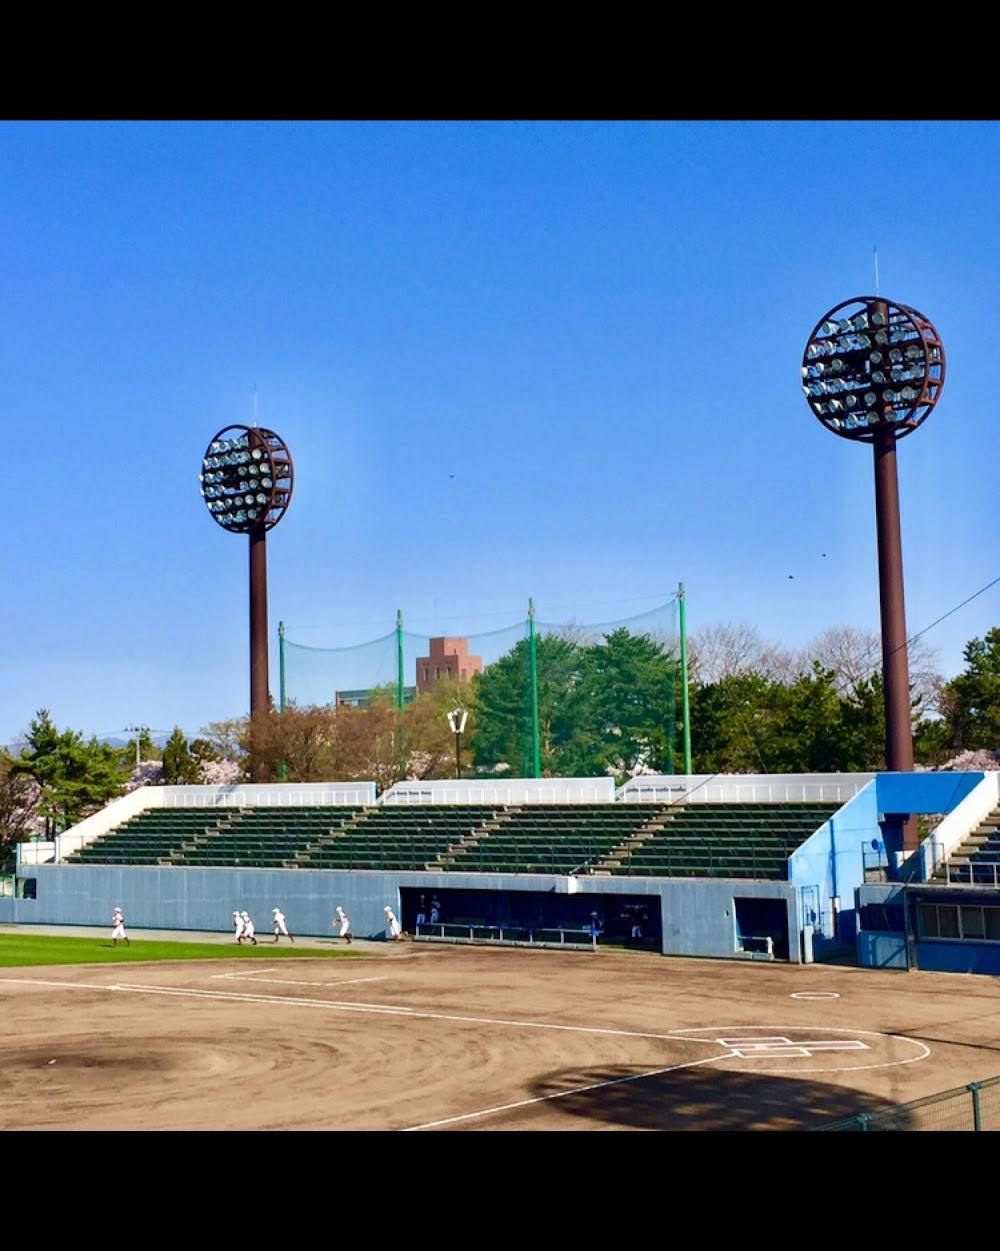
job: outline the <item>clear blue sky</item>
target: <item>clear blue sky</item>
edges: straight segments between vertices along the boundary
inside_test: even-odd
[[[909,629],[917,630],[995,575],[994,406],[1000,133],[997,124],[41,124],[0,125],[0,396],[5,445],[4,589],[0,611],[0,742],[18,736],[39,706],[82,731],[113,732],[132,722],[190,730],[247,708],[246,543],[212,524],[197,491],[200,454],[216,428],[252,418],[255,385],[261,421],[287,438],[297,464],[296,498],[270,541],[272,631],[283,617],[291,639],[317,645],[359,642],[390,630],[398,606],[416,630],[486,629],[521,616],[530,593],[544,618],[606,619],[650,607],[685,580],[691,626],[743,618],[793,646],[833,623],[878,627],[871,451],[828,435],[807,410],[798,385],[805,336],[830,305],[872,289],[872,244],[879,243],[882,294],[917,306],[937,323],[948,352],[948,380],[938,411],[899,449]],[[963,642],[997,622],[998,587],[931,633],[946,673],[959,669]]]

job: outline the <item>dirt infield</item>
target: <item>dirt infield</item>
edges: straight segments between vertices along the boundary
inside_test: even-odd
[[[749,965],[604,952],[589,954],[406,945],[375,957],[331,965],[307,960],[248,966],[209,961],[163,965],[82,966],[0,970],[0,1129],[449,1129],[794,1128],[902,1102],[1000,1072],[1000,992],[992,978],[813,966]]]

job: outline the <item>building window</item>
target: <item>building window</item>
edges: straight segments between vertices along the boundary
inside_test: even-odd
[[[939,936],[937,917],[937,910],[936,905],[920,904],[918,911],[919,935],[925,938],[935,938]]]
[[[960,908],[961,929],[962,937],[967,938],[985,938],[985,931],[982,907],[967,907]]]
[[[975,941],[979,940],[1000,941],[1000,908],[974,905],[940,905],[920,903],[917,910],[918,936],[923,939],[933,938]]]
[[[430,678],[429,677],[430,669],[429,671],[429,666],[424,666],[424,683],[429,682]]]

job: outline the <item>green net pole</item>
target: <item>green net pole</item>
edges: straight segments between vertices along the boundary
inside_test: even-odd
[[[397,707],[401,713],[404,706],[404,650],[403,627],[403,617],[402,610],[397,610],[396,625],[397,659]]]
[[[279,712],[284,713],[286,706],[286,670],[285,647],[285,630],[284,623],[279,621],[278,631],[279,641]]]
[[[541,778],[541,754],[538,697],[537,656],[537,642],[535,626],[535,612],[533,598],[529,598],[529,672],[531,711],[532,777]]]
[[[677,665],[672,655],[669,662],[670,674],[667,707],[667,748],[666,753],[667,773],[673,775],[675,767],[676,706],[677,686]]]
[[[284,714],[286,707],[286,671],[285,648],[285,630],[284,623],[279,621],[278,631],[279,641],[279,713]],[[277,775],[279,780],[286,780],[288,773],[287,765],[283,762],[277,762]]]
[[[679,631],[681,674],[681,691],[684,767],[684,773],[689,776],[692,771],[690,722],[689,717],[689,681],[687,656],[686,607],[684,585],[680,582],[678,590]]]
[[[405,694],[403,618],[402,609],[397,609],[396,624],[397,666],[397,702],[398,724],[399,774],[400,781],[404,779],[406,770],[405,765],[406,761],[403,730],[403,714]]]

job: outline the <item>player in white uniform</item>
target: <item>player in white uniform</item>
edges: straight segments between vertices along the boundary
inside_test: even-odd
[[[125,929],[124,916],[120,907],[116,906],[113,913],[112,922],[112,935],[113,945],[117,947],[117,942],[119,938],[123,939],[127,945],[131,945]]]
[[[240,911],[233,911],[233,922],[235,934],[235,940],[238,944],[242,943],[244,932],[244,924]]]
[[[333,923],[334,928],[340,925],[340,937],[345,938],[349,945],[353,940],[350,925],[350,921],[342,907],[338,905],[336,909],[336,917]]]
[[[395,915],[390,907],[386,906],[384,910],[388,935],[391,940],[400,940],[402,936],[401,927]]]
[[[247,939],[254,945],[258,945],[255,935],[255,928],[253,922],[245,910],[241,914],[244,930],[243,936]]]
[[[284,935],[290,938],[290,940],[294,945],[294,937],[290,935],[287,928],[285,915],[276,907],[272,909],[274,933],[274,942],[278,943],[280,935]]]

